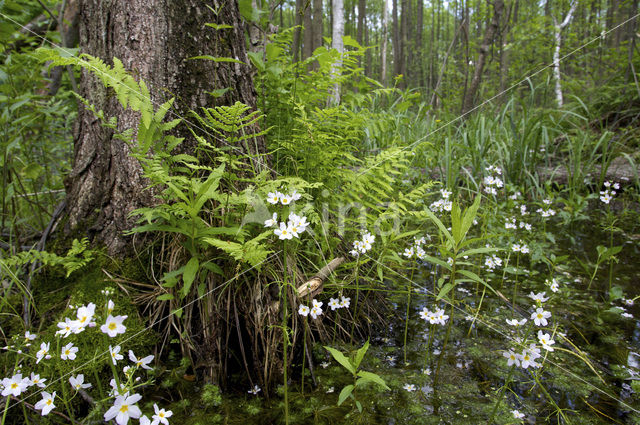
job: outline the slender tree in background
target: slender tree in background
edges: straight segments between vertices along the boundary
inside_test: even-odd
[[[400,31],[398,19],[398,0],[393,0],[392,5],[393,34],[392,35],[393,58],[394,68],[394,73],[396,76],[402,74],[402,55],[400,39]]]
[[[312,54],[314,49],[313,42],[314,44],[313,29],[313,23],[312,9],[310,0],[304,0],[303,5],[302,14],[303,12],[303,38],[302,55],[301,59],[309,58]]]
[[[344,33],[344,5],[343,0],[332,0],[333,21],[332,36],[332,48],[337,50],[339,57],[332,67],[332,73],[336,79],[338,77],[337,73],[339,72],[342,65],[342,55],[344,51],[344,45],[343,41]],[[337,81],[332,87],[329,102],[332,104],[336,105],[340,103],[340,85]]]
[[[383,0],[382,13],[382,34],[381,57],[381,81],[382,85],[386,87],[387,83],[387,59],[388,37],[388,9],[386,0]]]
[[[324,20],[323,17],[323,0],[313,0],[313,19],[312,24],[313,38],[312,36],[313,47],[312,52],[319,47],[323,45]]]
[[[475,65],[474,73],[469,88],[464,97],[462,107],[462,112],[465,113],[469,111],[473,108],[476,94],[480,85],[486,59],[495,36],[498,30],[500,21],[504,10],[504,0],[493,0],[493,15],[490,22],[487,23],[483,40],[478,50],[478,56]],[[489,1],[486,2],[490,5]]]
[[[555,93],[557,105],[562,108],[563,102],[563,97],[561,84],[560,61],[561,38],[562,32],[568,25],[570,22],[577,6],[578,2],[574,0],[571,5],[570,8],[563,21],[559,24],[555,16],[553,16],[554,32],[554,41],[553,66],[553,73],[555,81]]]
[[[292,45],[293,55],[293,61],[296,62],[300,59],[300,49],[302,42],[302,33],[304,0],[296,0],[295,7],[295,12],[294,25],[297,27],[294,29]]]

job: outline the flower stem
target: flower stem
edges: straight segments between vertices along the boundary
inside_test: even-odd
[[[413,281],[413,275],[416,267],[412,267],[410,278],[407,287],[407,302],[405,322],[404,337],[403,347],[404,355],[404,360],[405,366],[407,363],[407,342],[408,330],[410,310],[411,300],[411,295],[412,289],[411,285]]]
[[[286,241],[283,241],[284,263],[284,280],[282,289],[283,309],[282,329],[283,341],[283,362],[284,396],[285,418],[285,424],[289,425],[289,416],[288,393],[288,376],[287,372],[288,366],[288,361],[287,357],[288,351],[288,338],[287,333],[288,311],[288,303],[287,299],[288,285],[288,269],[287,258]]]

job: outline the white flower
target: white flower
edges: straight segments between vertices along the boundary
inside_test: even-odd
[[[546,297],[545,298],[546,292],[542,292],[535,294],[537,293],[530,292],[530,293],[528,296],[535,301],[542,303],[547,301],[550,298]]]
[[[123,359],[123,357],[120,353],[121,347],[118,345],[112,348],[110,344],[109,349],[109,351],[111,358],[113,364],[116,365],[117,361]]]
[[[274,229],[274,234],[279,237],[280,240],[288,240],[293,238],[293,236],[290,230],[287,225],[283,222],[281,222],[279,228]]]
[[[109,337],[114,337],[118,335],[126,332],[126,328],[122,323],[128,316],[124,315],[124,316],[121,315],[113,317],[112,315],[108,315],[107,319],[105,324],[100,327],[101,331],[109,335]]]
[[[524,243],[521,247],[521,253],[526,254],[530,252],[528,246],[525,244]]]
[[[84,383],[84,375],[79,373],[76,377],[72,376],[69,378],[69,382],[73,388],[77,391],[81,389],[84,389],[89,388],[93,385],[90,383]]]
[[[289,195],[280,194],[280,201],[282,205],[288,205],[291,203],[292,199]]]
[[[512,410],[511,413],[513,414],[514,418],[519,419],[523,418],[525,415],[521,413],[517,410]]]
[[[325,361],[321,363],[320,362],[320,366],[324,369],[326,369],[330,364],[330,363]]]
[[[523,319],[519,321],[516,319],[506,319],[507,324],[508,324],[515,327],[519,327],[524,325],[527,321],[527,319]]]
[[[543,348],[549,351],[554,351],[553,347],[550,346],[556,343],[555,342],[555,341],[551,338],[549,334],[545,334],[540,330],[539,329],[537,335],[540,343],[542,344]]]
[[[416,388],[414,384],[410,384],[406,383],[403,385],[403,389],[407,390],[408,392],[412,392],[416,390]]]
[[[73,346],[73,343],[70,343],[62,347],[61,354],[61,359],[64,360],[75,360],[76,356],[76,354],[78,351],[78,347]]]
[[[24,337],[25,337],[25,341],[31,341],[35,339],[36,337],[36,335],[34,334],[32,334],[28,331],[26,331]]]
[[[409,248],[406,248],[403,254],[404,256],[408,258],[412,258],[414,254],[414,248],[413,246]]]
[[[56,395],[55,391],[51,394],[43,390],[42,395],[42,399],[35,404],[35,409],[43,411],[40,413],[44,416],[50,413],[52,409],[56,407],[54,403],[53,403]]]
[[[445,311],[444,309],[440,309],[435,312],[435,316],[437,320],[437,323],[444,325],[449,317],[449,316],[445,314],[444,315]]]
[[[298,312],[301,315],[306,317],[309,313],[310,312],[310,308],[307,306],[301,304],[299,307]]]
[[[261,389],[258,385],[254,385],[254,387],[249,390],[248,389],[248,393],[255,395],[257,395],[261,390]]]
[[[342,296],[341,298],[341,302],[340,303],[342,308],[348,308],[350,305],[350,299],[351,298]]]
[[[555,281],[550,284],[550,288],[554,293],[559,291],[559,286],[557,282]]]
[[[300,194],[294,189],[290,196],[292,200],[292,201],[296,201],[300,199],[301,198],[301,194]]]
[[[132,361],[138,367],[142,367],[143,369],[152,370],[150,369],[152,368],[147,365],[153,360],[154,356],[152,355],[147,356],[143,358],[138,359],[134,354],[132,350],[129,350],[128,356],[131,362]]]
[[[32,371],[29,380],[29,385],[35,385],[41,388],[45,388],[47,386],[43,383],[47,380],[46,378],[42,378],[38,375],[40,374],[36,374]]]
[[[61,329],[56,332],[56,335],[61,335],[65,338],[75,331],[75,327],[77,326],[77,321],[73,321],[69,318],[65,318],[65,320],[66,321],[57,323],[57,327]]]
[[[171,410],[167,411],[163,408],[164,409],[159,409],[157,405],[157,404],[154,403],[154,409],[155,413],[152,417],[155,424],[161,423],[164,425],[168,425],[169,423],[167,418],[172,416],[173,412]],[[260,390],[258,386],[257,385],[253,389],[257,388],[258,390]]]
[[[115,305],[113,301],[112,300],[108,300],[107,305],[107,314],[111,314],[113,311],[115,307]]]
[[[342,307],[338,299],[336,298],[330,298],[330,300],[328,304],[329,308],[330,306],[332,310],[333,311]]]
[[[271,204],[276,204],[280,201],[280,197],[283,195],[279,192],[278,191],[274,192],[269,192],[267,196],[267,202]]]
[[[321,307],[323,303],[318,301],[314,299],[312,302],[313,305],[309,313],[313,319],[317,319],[318,316],[322,315],[323,311],[322,311]]]
[[[264,227],[273,227],[277,225],[277,214],[278,213],[274,212],[272,218],[265,221],[264,223]]]
[[[429,320],[430,315],[432,314],[425,306],[422,311],[419,314],[420,317],[425,320]]]
[[[139,424],[142,425],[157,425],[154,423],[152,423],[146,415],[144,415],[139,418]]]
[[[45,359],[49,359],[52,357],[49,353],[50,347],[50,343],[43,343],[45,342],[41,343],[40,349],[36,354],[37,359],[36,364],[40,362],[43,358]]]
[[[327,394],[332,393],[336,390],[335,389],[334,387],[331,387],[327,389],[326,392]]]
[[[127,424],[130,418],[138,418],[141,416],[141,412],[139,408],[136,404],[142,397],[137,394],[130,395],[126,394],[117,396],[112,407],[108,409],[104,416],[104,420],[107,422],[115,418],[116,423],[119,425],[123,425]]]
[[[77,319],[78,325],[74,333],[78,333],[83,330],[87,326],[88,326],[95,313],[96,304],[90,303],[85,306],[81,306],[77,311]]]
[[[533,319],[535,324],[538,326],[546,326],[548,323],[547,318],[551,317],[551,313],[547,311],[546,311],[542,308],[537,308],[535,312],[531,314],[531,319]]]
[[[12,395],[17,397],[28,388],[29,384],[29,380],[21,376],[23,375],[19,373],[9,378],[5,378],[1,381],[2,385],[2,396],[7,396]]]
[[[519,367],[520,365],[520,355],[516,354],[511,350],[508,351],[503,353],[503,356],[507,358],[508,363],[508,367],[514,364]]]

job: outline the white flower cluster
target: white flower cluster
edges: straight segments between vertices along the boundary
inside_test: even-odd
[[[538,368],[542,365],[535,361],[541,357],[541,353],[540,348],[537,347],[535,343],[532,343],[519,354],[510,349],[502,354],[507,360],[507,366],[515,365],[524,369],[529,367]],[[538,337],[538,341],[545,350],[552,352],[554,349],[552,346],[555,342],[548,333],[538,330],[537,337]]]
[[[483,178],[484,189],[483,189],[485,193],[493,195],[498,195],[498,190],[504,186],[503,180],[498,176],[502,176],[502,171],[499,167],[491,165],[484,170],[488,172],[493,173]]]
[[[545,199],[543,200],[544,208],[539,208],[535,211],[538,213],[544,218],[550,217],[555,215],[556,211],[550,207],[552,203],[553,202],[549,199]]]
[[[278,191],[273,192],[269,192],[267,196],[267,202],[274,205],[280,203],[283,205],[288,205],[292,202],[300,199],[301,195],[295,190],[290,194],[284,194]]]
[[[545,285],[549,287],[552,292],[554,292],[554,293],[559,291],[559,284],[557,280],[558,279],[553,278],[551,281],[547,279],[546,281],[545,279]]]
[[[313,299],[311,308],[305,305],[300,304],[298,311],[299,314],[305,317],[309,315],[314,319],[318,319],[317,318],[324,313],[322,309],[323,302],[318,301],[315,299]]]
[[[289,240],[294,238],[299,238],[300,234],[305,232],[309,224],[304,216],[300,216],[292,212],[288,215],[287,222],[280,222],[278,226],[278,216],[277,212],[273,212],[272,218],[268,219],[263,223],[266,228],[275,227],[274,234],[279,237],[280,240]],[[278,191],[268,193],[267,200],[270,204],[277,204],[288,205],[302,197],[295,189],[290,195],[286,195]]]
[[[333,312],[337,309],[344,308],[348,308],[350,305],[350,298],[342,296],[340,300],[337,298],[330,298],[330,300],[328,304],[329,308],[330,306]]]
[[[449,198],[452,192],[448,191],[442,188],[440,191],[442,198],[432,203],[429,207],[430,210],[435,213],[436,212],[451,211],[452,207],[452,202]]]
[[[612,196],[616,194],[616,190],[619,190],[620,187],[618,182],[612,184],[610,181],[606,181],[605,180],[604,185],[606,189],[604,191],[600,191],[600,200],[604,203],[608,205],[613,198],[614,197]]]
[[[357,240],[353,242],[353,249],[349,252],[353,256],[358,256],[367,252],[372,248],[372,244],[375,242],[375,238],[372,234],[367,232],[362,234],[362,240]]]
[[[517,253],[519,252],[525,254],[529,253],[530,252],[528,246],[525,244],[521,242],[520,244],[512,244],[512,251]]]
[[[437,309],[433,312],[424,307],[422,311],[419,314],[421,318],[427,321],[431,324],[437,324],[444,325],[449,317],[449,316],[445,314],[445,309]]]
[[[399,253],[409,259],[415,257],[423,261],[426,257],[426,253],[422,246],[427,242],[424,236],[419,238],[414,238],[414,244],[408,248],[405,249],[403,253]]]
[[[485,262],[484,264],[488,271],[492,271],[496,268],[502,266],[502,259],[495,254],[492,255],[485,258]]]

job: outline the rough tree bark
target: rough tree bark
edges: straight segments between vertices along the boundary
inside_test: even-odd
[[[79,29],[81,50],[111,63],[113,57],[118,57],[129,71],[143,79],[148,84],[153,102],[162,102],[171,97],[176,97],[175,106],[178,114],[184,116],[187,111],[202,106],[213,106],[214,99],[206,93],[214,88],[231,88],[222,97],[215,100],[219,104],[231,104],[237,100],[254,107],[255,96],[248,66],[201,60],[188,60],[192,56],[205,55],[236,58],[248,64],[245,48],[245,39],[236,1],[222,3],[216,16],[203,2],[196,0],[85,0],[80,3],[80,20]],[[90,237],[105,245],[110,253],[124,254],[129,240],[123,236],[123,231],[132,228],[133,222],[127,216],[133,209],[153,204],[152,192],[143,190],[147,185],[138,161],[130,156],[130,150],[125,142],[113,137],[113,132],[103,127],[90,111],[81,108],[78,116],[74,147],[73,169],[65,181],[69,219],[67,229],[87,229]],[[110,116],[118,117],[118,131],[137,128],[138,115],[130,110],[125,111],[96,78],[84,72],[79,86],[83,97]],[[208,22],[233,25],[232,29],[212,30],[203,25]],[[265,150],[261,140],[257,150]]]
[[[494,12],[491,21],[486,28],[484,37],[479,49],[478,57],[476,62],[473,76],[468,90],[467,91],[463,100],[462,109],[462,114],[466,113],[472,109],[474,105],[474,100],[480,84],[487,55],[497,32],[504,8],[504,0],[494,0],[493,5]]]

